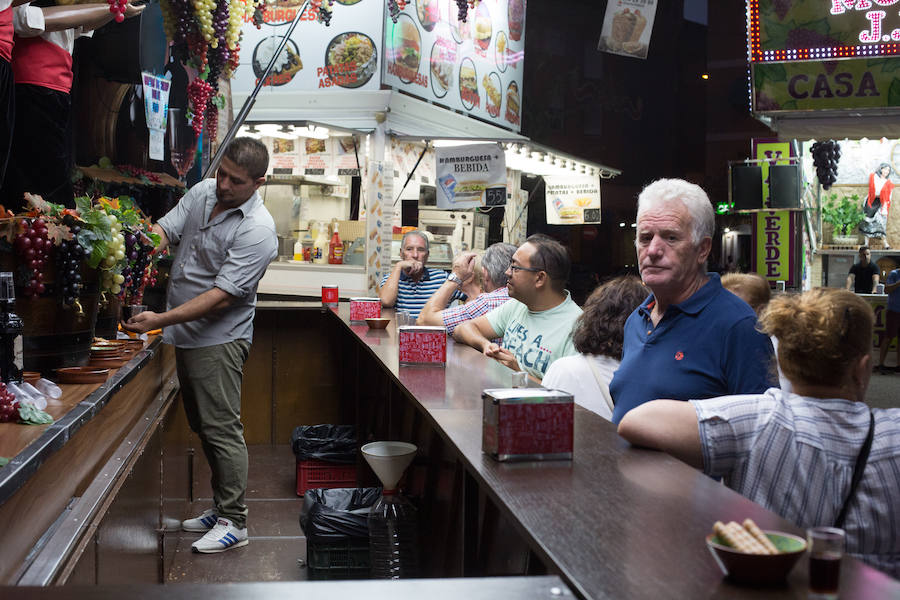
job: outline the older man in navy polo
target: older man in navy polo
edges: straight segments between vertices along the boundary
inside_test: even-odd
[[[700,187],[685,181],[663,179],[648,185],[639,196],[636,245],[642,279],[652,293],[626,320],[622,361],[609,387],[614,403],[613,422],[618,423],[627,411],[645,402],[661,398],[682,400],[701,399],[724,395],[763,392],[774,383],[769,373],[774,351],[768,337],[756,330],[756,314],[745,302],[723,288],[716,273],[707,273],[705,267],[714,231],[714,213],[707,195]]]

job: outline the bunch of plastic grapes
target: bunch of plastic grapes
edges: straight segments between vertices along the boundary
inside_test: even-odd
[[[203,128],[204,120],[204,116],[209,99],[213,92],[212,86],[206,81],[198,77],[190,82],[188,86],[188,97],[192,106],[193,115],[192,122],[192,126],[195,136],[199,136]]]
[[[191,0],[195,20],[200,32],[207,43],[213,44],[215,37],[215,33],[213,25],[213,13],[216,7],[216,3],[212,0]]]
[[[326,26],[330,26],[330,22],[333,14],[333,0],[321,0],[318,10],[317,20]],[[403,3],[405,6],[406,0],[397,0],[398,3]]]
[[[49,238],[46,224],[41,218],[26,220],[24,224],[24,230],[16,236],[13,244],[16,253],[20,258],[27,270],[28,280],[24,288],[24,294],[29,297],[34,297],[42,294],[45,290],[42,271],[53,244]]]
[[[71,215],[66,215],[63,220],[64,224],[69,226],[74,239],[63,239],[56,250],[56,270],[59,286],[59,290],[62,296],[63,305],[71,306],[81,293],[82,283],[81,267],[85,254],[84,250],[75,236],[81,231],[81,227]]]
[[[458,21],[462,22],[466,22],[468,13],[469,5],[469,0],[455,0],[458,8]]]
[[[17,422],[20,418],[18,409],[19,404],[14,395],[8,389],[5,383],[0,382],[0,422]]]
[[[125,11],[128,1],[129,0],[107,0],[110,7],[109,10],[114,16],[114,20],[118,23],[123,22],[125,17]]]
[[[228,25],[226,33],[226,44],[229,50],[236,51],[241,34],[241,30],[245,19],[251,17],[258,3],[257,0],[232,0],[229,6],[228,17]]]
[[[107,256],[102,260],[101,267],[107,270],[111,269],[119,262],[125,259],[125,254],[124,237],[121,232],[121,227],[115,215],[109,215],[111,234],[112,239],[107,246]]]
[[[126,255],[129,261],[123,273],[127,292],[131,299],[131,303],[139,303],[142,297],[144,289],[151,280],[150,270],[152,246],[144,243],[138,235],[128,232],[125,236]]]

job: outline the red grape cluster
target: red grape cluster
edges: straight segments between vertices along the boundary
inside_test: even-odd
[[[458,8],[458,21],[463,22],[467,22],[467,17],[469,6],[475,4],[467,0],[455,0]]]
[[[209,99],[213,92],[212,86],[206,81],[198,77],[192,80],[188,86],[188,97],[192,106],[193,114],[192,125],[195,136],[199,136],[202,131],[204,122],[204,116]]]
[[[38,218],[30,221],[26,220],[24,230],[15,237],[14,244],[14,249],[22,261],[28,272],[28,280],[24,288],[24,294],[29,297],[34,297],[42,294],[45,290],[42,271],[53,244],[49,238],[46,224],[42,219]]]
[[[209,136],[211,142],[213,142],[217,139],[218,127],[218,109],[214,104],[210,102],[207,107],[205,116],[206,124],[206,130]]]
[[[14,395],[7,388],[6,383],[0,382],[0,422],[15,422],[19,420],[19,404]]]
[[[124,175],[139,179],[143,177],[147,178],[150,181],[156,183],[161,183],[161,179],[158,174],[149,171],[132,165],[117,165],[115,168]]]
[[[128,0],[107,0],[110,7],[109,10],[114,16],[114,20],[118,23],[123,22],[125,17],[125,12]]]

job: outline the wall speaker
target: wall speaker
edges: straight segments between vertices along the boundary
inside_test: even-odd
[[[801,186],[800,165],[774,165],[769,167],[770,207],[774,209],[800,208]]]
[[[735,210],[749,210],[762,208],[762,170],[760,166],[750,165],[736,165],[731,167],[732,193],[732,199]]]

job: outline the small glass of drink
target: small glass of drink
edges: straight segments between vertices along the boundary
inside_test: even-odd
[[[123,320],[128,321],[132,317],[146,310],[148,306],[137,304],[131,304],[123,307]]]
[[[511,388],[523,388],[528,387],[529,380],[527,371],[516,371],[511,374]]]
[[[815,527],[807,530],[808,548],[810,558],[809,569],[809,598],[824,599],[838,598],[840,567],[845,545],[845,532],[841,529],[829,527]]]

